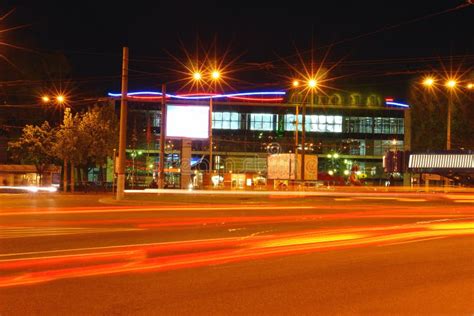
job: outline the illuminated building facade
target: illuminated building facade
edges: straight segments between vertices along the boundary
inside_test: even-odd
[[[306,107],[305,140],[305,154],[318,156],[318,173],[322,175],[329,173],[333,175],[347,178],[347,171],[357,164],[361,175],[367,183],[382,184],[387,175],[383,172],[382,159],[384,152],[410,149],[405,141],[410,134],[405,121],[410,108],[406,104],[376,95],[350,94],[314,95],[311,103],[308,96],[290,91],[273,91],[269,92],[238,93],[226,95],[213,95],[212,131],[213,137],[213,172],[219,176],[220,182],[232,175],[231,186],[238,188],[261,181],[265,183],[267,158],[268,154],[301,152],[302,119],[301,110],[303,103]],[[129,174],[133,175],[133,186],[147,186],[157,174],[159,159],[159,138],[161,119],[161,94],[157,92],[136,92],[129,94],[129,111],[127,141],[129,156]],[[180,139],[167,139],[165,161],[166,181],[169,187],[179,187],[180,153],[181,143]],[[195,177],[194,184],[200,187],[203,183],[202,174],[208,169],[209,143],[207,139],[194,139],[192,143],[192,166]],[[210,97],[206,95],[169,95],[166,100],[167,105],[208,106]],[[119,95],[110,93],[111,100],[115,100],[119,108]],[[194,124],[187,120],[181,124]],[[295,140],[298,133],[298,146]],[[252,181],[247,180],[250,173]]]

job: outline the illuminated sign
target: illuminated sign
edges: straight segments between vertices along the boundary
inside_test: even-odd
[[[166,137],[198,139],[207,139],[209,136],[209,106],[191,106],[181,105],[177,106],[173,105],[167,105]]]
[[[474,154],[412,154],[409,158],[409,163],[408,167],[411,169],[436,169],[440,168],[445,169],[474,169]]]

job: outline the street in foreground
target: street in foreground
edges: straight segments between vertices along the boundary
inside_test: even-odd
[[[473,315],[474,311],[474,196],[470,194],[450,194],[378,193],[361,195],[354,193],[344,195],[328,193],[322,196],[181,196],[139,197],[115,205],[109,196],[44,194],[0,195],[2,207],[0,213],[0,315],[47,315],[206,314],[439,314]]]

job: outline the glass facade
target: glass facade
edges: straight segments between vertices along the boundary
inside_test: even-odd
[[[250,130],[270,131],[274,131],[273,124],[273,119],[274,115],[272,114],[259,114],[251,113],[250,116]]]
[[[403,118],[377,117],[344,117],[344,126],[343,130],[347,133],[378,134],[404,134],[404,125]]]
[[[375,117],[374,120],[374,133],[377,134],[404,134],[404,125],[403,120],[404,119],[400,118]]]
[[[321,132],[338,133],[342,133],[342,116],[324,115],[308,115],[306,119],[306,130],[310,132]]]
[[[215,129],[225,129],[236,130],[240,129],[241,121],[241,117],[240,113],[236,112],[213,112],[212,115],[212,128]]]
[[[306,115],[306,132],[331,133],[377,134],[381,134],[404,135],[404,123],[403,118],[382,117],[346,116],[338,115]],[[249,129],[259,131],[275,131],[274,121],[278,121],[279,115],[266,113],[250,113],[248,114],[236,112],[212,112],[212,129],[235,130],[245,129],[246,124],[242,124],[242,120],[248,117]],[[296,119],[296,114],[283,114],[283,127],[284,131],[295,131]],[[160,122],[160,115],[155,115],[153,121],[153,126],[159,126]],[[298,130],[302,132],[302,114],[298,115]]]
[[[343,120],[342,116],[326,115],[306,115],[305,130],[308,132],[318,132],[341,133],[342,131],[342,122]],[[296,115],[292,114],[286,114],[284,118],[285,124],[285,131],[295,131]],[[298,130],[301,131],[302,129],[302,115],[298,115]]]
[[[295,131],[296,119],[296,115],[294,114],[285,114],[284,117],[284,130],[287,131]],[[301,131],[302,131],[302,115],[298,115],[298,130]]]
[[[373,132],[373,121],[372,117],[345,117],[344,120],[344,132],[347,133],[357,133],[372,134]]]
[[[399,150],[403,150],[404,142],[400,140],[374,140],[374,155],[383,155],[388,151],[393,150],[391,151]]]

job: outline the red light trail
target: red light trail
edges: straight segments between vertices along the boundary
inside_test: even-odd
[[[18,286],[41,283],[60,279],[104,275],[143,272],[156,272],[197,267],[296,254],[338,250],[352,248],[390,245],[459,236],[474,236],[474,208],[469,206],[443,209],[431,207],[416,208],[388,207],[381,209],[370,208],[370,204],[357,205],[357,210],[348,211],[345,205],[325,205],[325,207],[294,207],[294,213],[301,209],[317,211],[317,214],[234,216],[190,216],[163,218],[94,219],[66,220],[57,220],[55,226],[111,225],[116,224],[127,225],[128,229],[148,230],[168,228],[184,229],[199,226],[205,229],[223,225],[227,228],[245,224],[249,225],[312,222],[336,219],[381,218],[416,218],[419,222],[394,225],[357,225],[333,228],[318,225],[317,229],[307,227],[296,231],[280,232],[270,230],[243,236],[169,242],[160,242],[38,251],[0,254],[0,287]],[[96,213],[177,210],[225,209],[224,206],[213,207],[204,205],[200,207],[148,207],[94,208],[78,208],[71,211],[59,210],[48,214],[56,214],[92,212]],[[48,221],[40,218],[32,229],[40,230],[48,225]],[[255,206],[234,206],[229,208],[238,211],[255,209]],[[257,206],[270,212],[284,208],[275,206]],[[3,228],[19,224],[11,222]],[[111,231],[121,229],[114,226]],[[59,227],[58,235],[63,234]],[[285,211],[292,207],[286,206]],[[108,232],[105,226],[103,232]],[[6,235],[0,238],[10,238]]]

